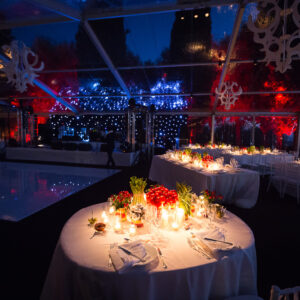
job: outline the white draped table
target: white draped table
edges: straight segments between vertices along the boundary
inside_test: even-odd
[[[109,245],[113,243],[124,243],[124,234],[118,234],[109,229],[103,236],[98,235],[91,239],[94,230],[87,225],[87,219],[91,217],[91,210],[95,213],[99,214],[106,204],[98,204],[80,210],[68,220],[63,229],[53,256],[41,297],[42,300],[66,300],[71,299],[75,300],[104,299],[164,300],[189,299],[223,299],[230,296],[245,294],[257,295],[257,275],[255,243],[252,231],[241,219],[228,211],[221,220],[211,222],[207,219],[198,222],[198,228],[192,228],[195,232],[208,224],[223,233],[226,241],[232,242],[237,248],[218,260],[207,258],[189,247],[187,240],[189,232],[182,229],[176,232],[163,230],[159,230],[163,242],[159,245],[168,268],[163,269],[161,262],[153,269],[147,272],[129,272],[121,274],[116,273],[108,264]],[[158,234],[142,233],[145,228],[132,239],[151,240],[157,238]]]
[[[219,195],[223,195],[223,203],[229,204],[233,204],[239,207],[246,208],[252,208],[256,203],[258,198],[260,178],[258,172],[245,169],[228,170],[222,173],[205,171],[196,169],[192,164],[183,163],[169,159],[162,155],[160,156],[153,156],[149,177],[152,180],[164,185],[170,189],[176,189],[176,182],[184,182],[192,187],[193,192],[198,194],[202,191],[206,189],[214,191]]]

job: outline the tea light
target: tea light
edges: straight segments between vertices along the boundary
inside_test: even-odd
[[[121,224],[118,218],[117,217],[116,222],[114,228],[115,232],[118,232],[116,233],[121,232],[122,226],[121,228]]]
[[[129,228],[129,234],[132,236],[136,234],[136,226],[133,224],[131,224]]]
[[[202,217],[203,216],[204,208],[199,208],[197,211],[197,215],[196,213],[197,217]]]
[[[113,214],[115,211],[115,207],[113,206],[112,205],[109,209],[109,214]]]
[[[172,226],[173,231],[174,230],[178,230],[179,228],[179,224],[175,221],[174,221],[171,226]]]

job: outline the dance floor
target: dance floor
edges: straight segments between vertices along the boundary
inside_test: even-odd
[[[19,221],[57,202],[102,180],[119,172],[118,170],[75,167],[66,166],[50,165],[33,164],[9,162],[0,162],[0,220]]]

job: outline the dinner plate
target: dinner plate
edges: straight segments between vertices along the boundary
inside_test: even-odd
[[[150,244],[146,243],[143,244],[143,245],[146,251],[146,255],[143,262],[141,260],[140,262],[135,264],[134,269],[138,269],[149,270],[154,268],[158,265],[159,261],[158,254],[156,248]]]

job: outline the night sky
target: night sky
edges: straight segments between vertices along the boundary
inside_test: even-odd
[[[155,14],[130,17],[126,17],[124,20],[125,29],[129,31],[127,35],[127,44],[129,48],[134,54],[139,56],[142,62],[150,60],[154,61],[158,59],[162,51],[169,46],[171,30],[175,19],[175,13],[164,13],[162,14]],[[21,40],[27,45],[31,46],[36,37],[44,37],[58,43],[69,42],[75,42],[75,36],[78,29],[78,22],[71,22],[69,23],[64,23],[18,28],[14,29],[12,33],[16,39]],[[221,7],[214,7],[211,9],[212,31],[213,40],[218,43],[227,35],[231,34],[237,9],[236,6],[225,6]],[[255,6],[253,4],[248,5],[244,15],[243,22],[247,21],[249,14],[255,12]]]

